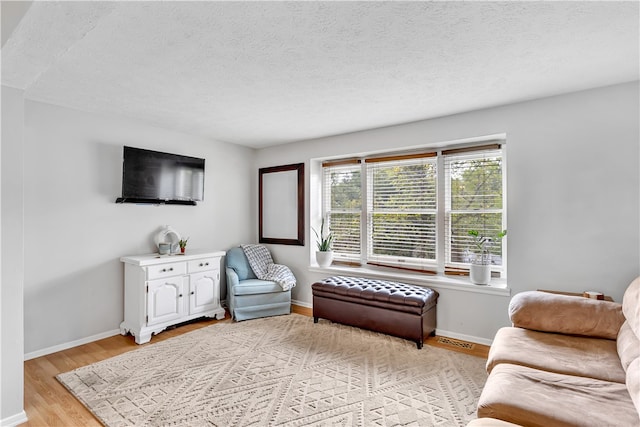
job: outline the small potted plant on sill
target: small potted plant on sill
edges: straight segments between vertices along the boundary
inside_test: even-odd
[[[316,259],[319,266],[322,267],[327,267],[332,264],[333,258],[333,253],[331,249],[334,235],[327,226],[327,233],[325,236],[325,229],[324,231],[325,222],[325,218],[323,218],[321,224],[320,233],[313,229],[317,239],[316,243],[317,243]]]
[[[180,248],[180,251],[183,255],[185,252],[187,243],[189,239],[190,238],[185,238],[187,239],[180,239],[178,243]]]
[[[468,234],[474,238],[474,244],[477,251],[474,261],[470,267],[470,279],[472,283],[479,285],[485,285],[489,284],[491,277],[491,256],[490,249],[492,244],[496,241],[503,238],[507,234],[507,230],[503,230],[494,237],[489,237],[481,235],[477,230],[469,230]]]

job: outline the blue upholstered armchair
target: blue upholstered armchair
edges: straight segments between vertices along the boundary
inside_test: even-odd
[[[226,272],[228,308],[233,319],[240,321],[250,319],[277,315],[290,314],[291,306],[291,290],[285,291],[276,282],[261,280],[256,277],[242,248],[238,247],[227,250],[225,260]]]

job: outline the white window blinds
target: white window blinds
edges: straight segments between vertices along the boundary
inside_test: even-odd
[[[328,162],[323,164],[323,197],[324,203],[323,210],[329,226],[334,235],[333,245],[334,259],[338,261],[355,262],[360,263],[361,245],[362,188],[360,160],[348,160],[339,162]]]
[[[389,265],[413,269],[435,268],[436,258],[436,231],[437,193],[435,152],[426,154],[366,159],[367,173],[367,262],[374,264]]]
[[[479,147],[469,149],[444,151],[445,201],[445,263],[447,268],[465,267],[474,261],[477,251],[473,237],[469,235],[469,230],[476,230],[481,235],[492,239],[489,249],[490,262],[497,271],[503,264],[502,240],[497,237],[503,229],[503,189],[502,152],[499,145]]]
[[[503,273],[505,260],[502,239],[497,237],[505,227],[506,208],[504,204],[504,161],[501,143],[443,150],[430,153],[409,153],[341,160],[323,163],[323,212],[334,235],[334,259],[338,261],[414,270],[423,272],[467,275],[470,265],[479,251],[468,231],[475,230],[481,235],[493,239],[486,256],[495,274]]]

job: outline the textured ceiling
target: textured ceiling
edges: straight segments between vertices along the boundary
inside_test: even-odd
[[[132,117],[155,125],[258,148],[282,143],[385,126],[589,88],[639,79],[639,2],[157,2],[34,2],[2,48],[2,84],[25,90],[27,98],[89,111]]]

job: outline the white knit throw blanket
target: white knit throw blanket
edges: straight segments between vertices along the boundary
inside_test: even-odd
[[[252,269],[257,277],[262,280],[274,281],[282,287],[283,291],[287,291],[296,286],[296,278],[287,266],[274,263],[269,251],[265,246],[261,245],[249,244],[251,245],[241,245]]]

